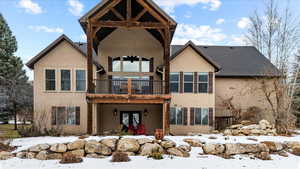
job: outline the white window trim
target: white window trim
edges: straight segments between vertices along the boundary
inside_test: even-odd
[[[209,73],[207,72],[198,72],[197,82],[198,84],[197,83],[198,87],[197,85],[198,91],[198,93],[209,93]],[[207,91],[205,92],[200,92],[199,84],[205,84],[206,83],[207,85]],[[200,81],[200,77],[198,76],[203,75],[205,75],[203,74],[207,75],[207,82],[201,82]]]
[[[74,91],[78,93],[86,93],[87,91],[87,70],[83,68],[75,68],[74,71],[74,78],[75,80],[74,85],[75,83],[74,87]],[[85,89],[84,91],[78,91],[76,87],[77,83],[77,79],[76,72],[78,70],[84,70],[85,72],[85,79],[86,77],[85,82],[86,83],[85,86],[86,84]]]
[[[58,78],[57,74],[58,76],[57,70],[56,68],[50,67],[45,67],[43,73],[43,78],[44,88],[44,92],[49,92],[47,93],[56,92],[58,91]],[[46,87],[46,70],[54,70],[55,72],[55,90],[47,90]]]
[[[176,83],[177,82],[178,83],[178,87],[177,92],[172,92],[171,90],[171,93],[179,93],[180,91],[180,73],[178,72],[171,72],[170,75],[170,77],[173,73],[173,75],[176,74],[178,75],[178,81],[171,81],[170,79],[170,86],[172,83]]]
[[[59,71],[59,78],[60,76],[59,80],[61,80],[59,82],[60,86],[59,84],[60,89],[60,93],[61,92],[69,93],[73,91],[73,80],[72,82],[73,78],[72,75],[73,77],[73,69],[69,68],[60,68]],[[62,90],[61,81],[62,83],[61,71],[63,70],[69,70],[70,72],[70,90]]]
[[[183,93],[194,93],[194,73],[192,72],[183,72],[183,84],[182,82],[183,86]],[[190,92],[185,92],[185,77],[184,79],[185,74],[191,74],[192,76],[192,80],[193,78],[192,82],[187,82],[190,83],[192,84],[192,91]]]

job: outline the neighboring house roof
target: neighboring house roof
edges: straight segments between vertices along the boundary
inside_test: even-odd
[[[208,55],[204,55],[200,49],[191,41],[188,42],[184,45],[179,48],[178,47],[176,51],[172,51],[170,58],[171,60],[173,59],[186,49],[187,47],[191,47],[192,48],[201,56],[216,69],[216,72],[220,70],[221,67],[209,56]],[[172,46],[171,47],[172,49]]]
[[[46,55],[59,44],[64,41],[68,42],[70,45],[84,56],[87,57],[87,54],[86,49],[82,48],[78,43],[73,43],[73,41],[67,37],[67,36],[63,34],[64,35],[62,35],[54,41],[48,46],[39,53],[28,62],[26,64],[30,69],[34,69],[34,64],[37,62]],[[97,56],[93,50],[93,61],[97,69],[103,69],[103,68],[100,64],[96,62],[96,58]]]
[[[216,63],[221,67],[220,71],[216,73],[216,76],[221,77],[249,77],[278,76],[282,76],[279,70],[262,54],[254,47],[250,46],[196,46],[197,48],[202,54]],[[171,45],[171,59],[175,58],[187,45]]]

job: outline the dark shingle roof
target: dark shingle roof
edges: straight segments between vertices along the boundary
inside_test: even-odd
[[[197,46],[198,49],[205,55],[210,58],[219,65],[220,65],[221,69],[215,76],[222,77],[233,77],[266,76],[280,76],[280,73],[278,69],[263,55],[254,47],[250,46]],[[184,47],[184,45],[171,45],[171,56]]]

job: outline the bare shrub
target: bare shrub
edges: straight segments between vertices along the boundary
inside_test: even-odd
[[[112,156],[112,158],[111,162],[126,162],[130,161],[130,159],[127,153],[121,152],[114,152]]]
[[[241,119],[242,120],[248,120],[252,122],[253,123],[258,123],[262,118],[261,116],[262,112],[261,108],[254,106],[249,107],[246,111],[247,112],[242,112]]]

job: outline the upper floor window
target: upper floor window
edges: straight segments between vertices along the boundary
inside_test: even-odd
[[[63,69],[65,70],[61,70],[61,90],[64,91],[70,91],[71,89],[71,70],[69,70]]]
[[[208,91],[208,73],[199,73],[198,76],[198,89],[199,93],[207,93]]]
[[[180,92],[179,91],[179,81],[180,81],[179,77],[179,73],[171,73],[170,76],[171,92],[176,93]]]
[[[76,91],[85,91],[86,89],[86,71],[84,70],[76,70]]]
[[[170,124],[177,125],[182,125],[184,124],[183,120],[184,122],[184,117],[183,112],[184,114],[183,108],[175,107],[171,107],[170,110]]]
[[[55,69],[46,69],[45,72],[45,89],[48,91],[52,91],[56,90],[56,75],[55,71],[56,73]]]
[[[135,56],[126,56],[124,57],[123,58],[123,72],[140,72],[140,62],[139,57]]]
[[[121,70],[121,59],[119,56],[118,58],[114,58],[112,61],[112,71],[115,72],[120,72]]]
[[[193,73],[184,73],[184,93],[192,93],[193,91]]]
[[[118,57],[111,60],[112,61],[112,65],[111,63],[112,69],[110,69],[114,72],[150,72],[150,65],[151,67],[150,59],[148,59],[138,56],[124,56],[122,57]]]

